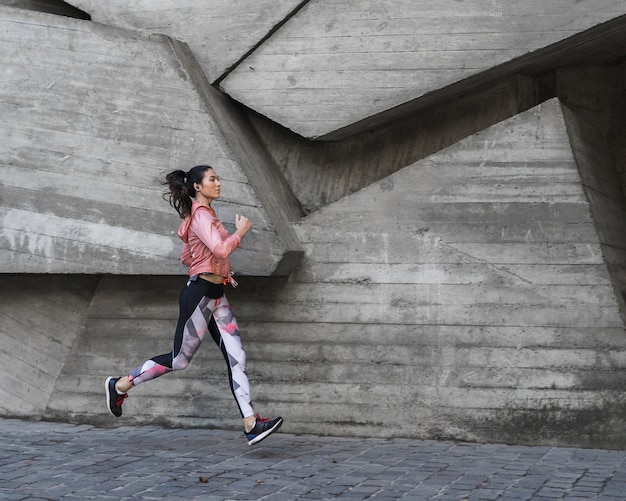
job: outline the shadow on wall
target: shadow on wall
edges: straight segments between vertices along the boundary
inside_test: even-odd
[[[85,20],[91,20],[91,16],[85,12],[60,0],[0,0],[0,3],[8,6],[63,16]]]
[[[514,75],[483,87],[475,92],[460,95],[347,138],[335,141],[313,141],[307,140],[253,112],[249,112],[250,119],[271,154],[284,173],[305,214],[313,212],[383,178],[464,138],[533,107],[555,96],[553,77],[530,77]]]

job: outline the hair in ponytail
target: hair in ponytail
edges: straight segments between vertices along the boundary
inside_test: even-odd
[[[192,198],[195,198],[196,192],[194,185],[197,183],[201,183],[206,171],[213,168],[207,165],[199,165],[192,168],[188,173],[181,170],[175,170],[166,175],[165,181],[163,184],[169,186],[169,190],[164,193],[164,197],[168,197],[170,205],[177,211],[182,219],[191,214]]]

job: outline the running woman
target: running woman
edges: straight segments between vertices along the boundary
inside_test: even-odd
[[[225,284],[237,285],[232,276],[232,268],[228,258],[240,245],[242,239],[252,226],[245,216],[236,215],[235,223],[236,231],[230,235],[218,218],[210,203],[220,197],[221,183],[214,169],[206,165],[199,165],[186,172],[179,170],[169,173],[164,184],[169,186],[169,202],[183,220],[177,233],[184,243],[180,259],[188,268],[189,280],[181,292],[179,300],[180,310],[172,351],[149,359],[123,377],[108,377],[105,382],[106,402],[109,412],[116,417],[122,416],[122,404],[128,396],[128,391],[139,384],[156,378],[172,371],[185,369],[208,332],[219,347],[227,364],[231,390],[241,413],[248,445],[254,445],[279,429],[283,421],[281,417],[270,419],[260,417],[253,409],[250,393],[250,386],[245,368],[246,355],[242,345],[237,322],[224,293]]]

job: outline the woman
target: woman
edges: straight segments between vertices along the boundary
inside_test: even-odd
[[[227,364],[231,389],[241,413],[249,445],[256,444],[278,429],[284,420],[280,417],[273,419],[262,418],[255,413],[252,406],[249,383],[245,369],[246,356],[242,346],[237,323],[224,293],[226,283],[236,286],[228,257],[239,245],[252,225],[246,217],[237,215],[235,222],[236,232],[230,235],[219,220],[211,206],[212,202],[220,197],[221,182],[213,168],[204,164],[193,168],[187,173],[178,169],[167,175],[165,184],[169,186],[169,201],[183,219],[177,233],[184,243],[180,259],[189,269],[189,280],[179,296],[180,311],[172,352],[154,357],[140,365],[127,376],[119,378],[108,377],[105,383],[107,407],[110,413],[117,417],[122,416],[122,405],[128,391],[139,384],[175,370],[182,370],[186,368],[208,332],[221,350]]]

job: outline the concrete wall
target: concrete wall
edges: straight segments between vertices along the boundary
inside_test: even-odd
[[[626,72],[612,68],[588,68],[584,71],[560,70],[557,75],[557,85],[559,97],[565,104],[565,115],[585,191],[591,208],[606,264],[611,276],[621,311],[626,313],[626,275],[624,267],[626,260],[626,207],[624,196],[626,185],[623,178],[624,162],[623,150],[624,140],[624,85]]]
[[[223,220],[233,232],[236,211],[255,220],[255,229],[232,262],[238,271],[252,275],[267,275],[279,268],[285,254],[292,250],[284,241],[285,224],[272,219],[281,216],[254,185],[255,173],[237,158],[207,103],[210,95],[198,91],[199,84],[172,45],[176,42],[159,35],[147,35],[85,21],[0,6],[1,18],[0,60],[3,70],[0,123],[4,139],[0,144],[2,191],[0,210],[0,272],[175,274],[186,273],[179,261],[180,241],[175,233],[180,219],[162,197],[164,174],[177,168],[187,170],[201,162],[213,165],[227,185],[220,203]]]
[[[382,0],[375,2],[352,0],[291,0],[246,2],[242,0],[212,0],[200,3],[189,0],[142,0],[128,1],[71,0],[71,4],[91,14],[94,20],[107,24],[166,34],[188,43],[210,81],[241,103],[304,137],[334,140],[367,130],[377,124],[397,119],[418,108],[460,95],[496,79],[518,73],[528,74],[540,67],[547,68],[593,61],[611,62],[623,55],[626,0],[597,0],[592,3],[563,0],[542,1],[482,0],[463,2],[456,0]]]
[[[0,336],[0,377],[2,381],[0,388],[0,415],[40,418],[44,413],[76,342],[82,332],[86,312],[93,295],[98,280],[95,276],[15,275],[2,275],[0,281],[0,317],[1,321]]]
[[[61,0],[0,0],[0,5],[2,5],[29,10],[53,14],[81,19],[91,19],[90,15],[73,6]]]
[[[254,50],[263,40],[269,36],[308,0],[257,0],[253,3],[246,0],[211,0],[200,2],[193,0],[135,0],[131,3],[121,0],[111,0],[104,2],[97,0],[71,0],[70,4],[90,13],[93,20],[104,24],[124,27],[151,33],[163,33],[183,41],[189,45],[203,67],[208,80],[213,83],[222,79],[248,53]]]
[[[395,436],[618,448],[626,446],[624,379],[625,375],[623,203],[624,85],[622,18],[608,16],[603,31],[564,39],[551,56],[533,58],[525,74],[489,73],[470,86],[433,92],[427,102],[379,117],[365,130],[360,120],[372,110],[353,116],[354,134],[326,144],[308,141],[217,92],[193,46],[165,36],[1,7],[3,77],[7,83],[0,96],[2,133],[1,197],[0,356],[3,362],[2,415],[86,422],[109,426],[156,422],[173,426],[214,426],[241,429],[219,351],[209,344],[201,349],[188,370],[136,388],[118,421],[105,412],[103,386],[105,376],[123,374],[149,357],[170,350],[179,292],[185,281],[172,236],[178,219],[160,198],[157,173],[175,167],[216,160],[225,170],[225,191],[234,190],[217,210],[226,217],[245,207],[266,236],[250,238],[235,260],[246,275],[229,295],[242,328],[257,411],[285,416],[285,431],[385,437]],[[156,261],[131,252],[107,261],[102,250],[136,248],[131,237],[147,224],[156,243]],[[556,69],[552,56],[567,51],[593,58],[602,51],[604,69],[587,66]],[[306,10],[290,3],[288,18]],[[285,261],[291,273],[275,273]],[[266,26],[286,27],[273,17]],[[257,40],[260,49],[274,37]],[[561,13],[570,4],[556,2]]]
[[[247,278],[229,295],[240,321],[248,353],[248,370],[258,411],[285,415],[285,431],[363,436],[396,436],[610,447],[623,447],[624,377],[626,342],[619,308],[572,152],[559,102],[554,99],[445,149],[301,220],[296,227],[307,254],[291,278]],[[164,277],[102,277],[87,311],[85,322],[44,413],[48,418],[111,424],[111,418],[93,410],[102,406],[102,382],[107,374],[121,374],[151,356],[168,350],[176,315],[176,296],[184,280]],[[125,406],[125,416],[114,424],[156,422],[177,426],[217,426],[237,429],[239,425],[219,351],[208,342],[187,371],[135,389]]]
[[[484,0],[461,2],[454,0],[384,0],[373,2],[354,0],[311,0],[263,43],[243,59],[220,83],[221,88],[235,99],[304,137],[333,140],[366,130],[383,120],[395,119],[411,110],[463,93],[494,78],[515,73],[530,73],[539,65],[569,65],[590,59],[609,60],[616,55],[604,44],[610,28],[606,25],[602,34],[588,30],[612,20],[621,27],[613,36],[622,37],[626,2],[622,0],[597,0],[593,5],[565,0],[540,1]],[[560,44],[567,39],[570,45],[575,37],[577,50],[568,50]]]

